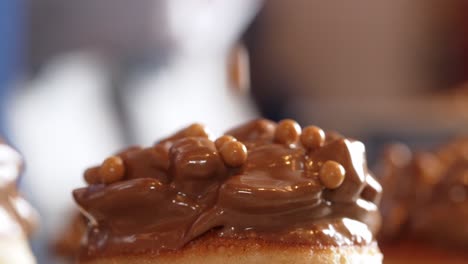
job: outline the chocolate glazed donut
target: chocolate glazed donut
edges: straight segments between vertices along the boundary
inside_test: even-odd
[[[381,188],[367,169],[363,144],[334,133],[326,133],[315,125],[303,129],[294,120],[284,120],[278,123],[263,119],[250,122],[228,131],[216,140],[211,140],[203,126],[196,124],[190,126],[148,148],[131,147],[105,160],[102,165],[87,170],[85,176],[88,186],[74,191],[73,195],[90,224],[81,252],[81,259],[130,253],[152,252],[157,253],[177,250],[203,235],[209,233],[217,237],[242,239],[254,237],[267,241],[278,241],[300,245],[337,246],[367,245],[373,242],[380,225],[381,218],[377,208],[381,195]]]

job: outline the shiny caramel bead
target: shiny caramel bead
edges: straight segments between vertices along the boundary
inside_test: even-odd
[[[218,150],[220,150],[225,143],[232,141],[237,141],[237,139],[229,135],[225,135],[220,137],[215,141],[215,145]]]
[[[331,189],[335,189],[339,187],[343,182],[345,178],[345,170],[343,166],[339,163],[331,160],[327,160],[322,166],[320,170],[319,176],[322,183],[325,187]]]
[[[324,145],[325,139],[325,133],[321,128],[314,126],[309,126],[305,128],[304,128],[300,137],[301,142],[304,147],[308,149],[315,149],[320,147]]]
[[[101,180],[102,183],[108,184],[116,182],[124,178],[125,172],[125,167],[123,163],[123,160],[118,156],[111,156],[105,160],[99,169],[99,173]]]
[[[285,144],[287,145],[292,144],[298,141],[299,138],[301,133],[301,128],[297,122],[293,120],[289,119],[285,119],[285,120],[280,121],[277,126],[274,137],[275,141],[281,144]]]
[[[91,185],[100,183],[100,180],[99,167],[93,167],[88,169],[87,169],[84,174],[84,178],[87,184]]]
[[[228,141],[221,147],[220,152],[222,158],[226,164],[227,166],[234,167],[238,167],[242,165],[246,161],[247,157],[247,149],[243,143],[236,141]]]
[[[208,133],[206,129],[203,125],[196,123],[194,123],[186,128],[184,132],[185,136],[200,137],[208,137]]]

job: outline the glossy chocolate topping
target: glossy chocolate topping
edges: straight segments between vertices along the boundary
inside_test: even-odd
[[[256,120],[229,131],[225,135],[212,142],[202,126],[195,124],[148,148],[132,147],[105,160],[102,165],[86,170],[85,177],[88,187],[75,190],[73,194],[83,213],[89,218],[88,234],[84,242],[82,257],[130,253],[157,252],[177,249],[209,231],[216,232],[219,236],[240,238],[252,236],[281,243],[291,243],[338,246],[370,243],[381,222],[377,206],[380,199],[381,187],[367,170],[364,145],[360,142],[344,138],[336,134],[326,134],[318,127],[306,127],[302,133],[298,124],[291,120],[285,120],[277,124],[267,120]]]
[[[382,205],[382,213],[384,217],[382,232],[382,239],[388,242],[401,238],[419,239],[453,246],[468,247],[468,138],[455,140],[432,152],[419,152],[413,153],[404,145],[398,144],[390,146],[386,149],[381,170],[381,182],[385,190]]]
[[[51,248],[55,255],[64,259],[73,261],[76,258],[81,246],[81,241],[86,232],[87,228],[87,221],[83,215],[79,211],[75,211],[71,216],[67,224],[64,229],[59,232],[59,235],[56,239],[51,245]]]
[[[0,140],[0,236],[8,236],[27,235],[31,233],[35,226],[37,218],[36,213],[24,198],[18,193],[16,184],[21,167],[21,158],[19,154]]]

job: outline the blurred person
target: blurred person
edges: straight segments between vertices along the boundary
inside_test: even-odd
[[[256,111],[248,97],[234,89],[245,85],[246,63],[244,50],[236,45],[237,39],[258,7],[259,1],[242,0],[238,1],[219,0],[215,1],[162,1],[153,0],[143,1],[71,1],[41,0],[31,2],[30,38],[28,64],[28,71],[32,78],[17,85],[14,94],[8,104],[8,123],[13,140],[25,155],[28,176],[24,183],[29,195],[41,214],[44,223],[35,250],[39,255],[39,262],[49,263],[53,261],[47,253],[48,242],[56,237],[66,224],[67,215],[72,207],[71,190],[82,185],[81,175],[86,167],[101,162],[99,158],[130,144],[150,144],[155,139],[190,123],[199,121],[223,131],[234,124],[247,120],[256,115]]]
[[[468,62],[463,60],[460,43],[466,37],[463,19],[467,13],[460,12],[463,1],[458,0],[442,1],[381,1],[339,2],[298,0],[292,1],[268,0],[245,36],[251,60],[253,94],[265,115],[276,120],[286,117],[293,117],[305,123],[315,123],[326,128],[341,131],[363,139],[395,137],[399,136],[410,140],[444,138],[449,134],[468,132],[468,117],[452,96],[441,91],[454,86],[466,77],[462,73]]]

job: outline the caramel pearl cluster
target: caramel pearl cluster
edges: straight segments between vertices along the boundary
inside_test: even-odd
[[[325,133],[321,128],[314,126],[308,126],[302,129],[296,121],[290,119],[286,119],[279,122],[274,132],[274,142],[290,146],[300,143],[305,149],[310,151],[315,150],[321,147],[325,144]],[[96,183],[109,184],[124,180],[126,170],[124,162],[120,156],[111,156],[105,160],[99,167],[88,170],[85,174],[85,180],[90,184],[98,184]],[[223,135],[214,141],[215,146],[219,154],[226,166],[231,168],[240,167],[247,161],[248,151],[245,145],[234,137],[229,135]],[[319,178],[321,182],[326,188],[333,189],[340,187],[344,180],[346,172],[343,166],[336,161],[328,160],[321,164],[319,171]],[[193,124],[177,134],[183,137],[208,137],[205,128],[198,124]]]
[[[300,126],[296,121],[290,119],[286,119],[279,122],[274,134],[274,140],[278,143],[287,145],[296,144],[299,140],[305,149],[310,150],[314,150],[320,148],[325,144],[326,138],[325,132],[320,128],[316,126],[308,126],[303,129]],[[319,173],[319,179],[326,188],[333,189],[340,187],[344,180],[346,172],[343,166],[336,161],[328,160],[322,164]]]
[[[286,119],[279,122],[276,129],[274,134],[274,138],[275,142],[282,144],[288,145],[295,144],[300,140],[301,143],[306,149],[311,150],[319,148],[324,145],[325,141],[325,132],[321,128],[314,126],[308,126],[303,129],[301,129],[300,125],[295,121],[290,119]]]

